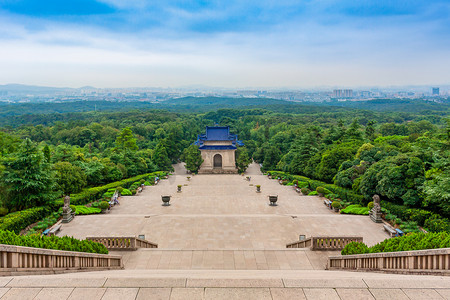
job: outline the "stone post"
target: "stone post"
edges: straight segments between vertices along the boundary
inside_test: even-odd
[[[62,224],[63,223],[70,223],[74,216],[70,207],[70,196],[66,195],[64,199],[63,214]]]
[[[374,195],[373,197],[373,201],[374,205],[369,214],[372,221],[376,223],[380,223],[382,222],[381,213],[380,197],[378,195]]]

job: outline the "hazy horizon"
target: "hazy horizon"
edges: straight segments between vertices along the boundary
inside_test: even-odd
[[[0,0],[0,84],[16,83],[30,85],[77,88],[87,86],[102,88],[156,87],[169,88],[197,85],[219,88],[275,88],[366,87],[421,86],[448,85],[450,80],[450,4],[446,1],[301,1],[284,0],[276,1],[170,1],[159,2],[139,0],[76,0],[68,1]]]

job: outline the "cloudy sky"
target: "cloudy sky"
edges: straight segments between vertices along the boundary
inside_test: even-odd
[[[17,83],[40,85],[77,87],[88,85],[99,87],[131,87],[141,86],[172,87],[194,85],[233,87],[296,87],[427,84],[450,84],[450,1],[384,0],[252,0],[196,1],[152,0],[0,0],[0,84]]]

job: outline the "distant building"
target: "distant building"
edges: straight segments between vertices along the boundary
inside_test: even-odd
[[[333,90],[333,98],[353,98],[353,90],[351,89],[335,89],[337,90]]]
[[[438,96],[440,95],[440,91],[439,87],[433,87],[432,90],[432,95],[434,96]]]
[[[216,173],[220,174],[227,173],[237,173],[237,169],[235,163],[235,152],[238,146],[243,146],[243,143],[237,139],[237,135],[230,134],[230,130],[229,127],[210,127],[206,126],[206,134],[199,135],[195,144],[198,145],[203,159],[204,160],[199,170],[200,174]]]

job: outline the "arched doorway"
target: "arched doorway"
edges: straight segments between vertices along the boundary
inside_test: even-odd
[[[215,154],[213,160],[213,164],[214,168],[222,168],[222,156],[219,154]]]

